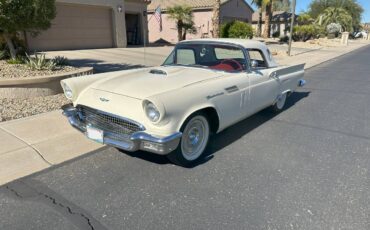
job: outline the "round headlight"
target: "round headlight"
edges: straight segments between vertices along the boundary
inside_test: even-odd
[[[161,115],[159,111],[155,105],[153,103],[149,102],[145,104],[145,109],[144,107],[146,115],[150,121],[155,122],[159,121],[159,120],[161,116]]]
[[[73,93],[71,88],[66,84],[64,84],[63,87],[65,96],[69,99],[72,99],[73,97]]]

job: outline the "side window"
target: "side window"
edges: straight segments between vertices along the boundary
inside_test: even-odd
[[[249,51],[249,56],[251,60],[249,61],[257,61],[258,65],[258,68],[267,68],[267,64],[264,57],[263,53],[259,50],[249,50],[248,53]]]
[[[163,65],[170,65],[174,63],[175,53],[175,51],[172,51],[174,52],[170,52],[172,53],[168,56]]]
[[[176,58],[177,56],[176,64],[185,65],[192,65],[196,64],[195,54],[194,50],[190,49],[177,49]]]

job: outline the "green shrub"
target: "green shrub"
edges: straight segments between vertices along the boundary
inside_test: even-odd
[[[338,37],[338,36],[342,28],[342,26],[340,24],[336,23],[330,23],[326,28],[326,30],[328,34],[329,36],[330,34],[330,37],[334,37],[333,36],[335,37],[333,38]]]
[[[46,59],[45,54],[38,54],[36,53],[34,58],[29,56],[30,55],[26,54],[27,58],[26,62],[27,66],[33,70],[52,70],[55,68],[56,64],[51,60]]]
[[[247,23],[240,21],[234,21],[234,23],[230,26],[229,31],[229,38],[253,38],[253,29],[251,25]]]
[[[19,36],[14,35],[12,38],[13,44],[16,50],[16,56],[19,57],[19,56],[25,58],[26,48],[25,42],[21,39],[17,37]],[[8,47],[4,39],[0,36],[0,52],[5,51],[6,55],[4,59],[10,58],[10,52]],[[0,60],[2,59],[0,56]],[[1,27],[0,29],[1,31]]]
[[[277,31],[273,33],[272,36],[274,38],[279,38],[280,36],[280,31]]]
[[[223,23],[220,28],[220,37],[223,38],[229,38],[229,30],[231,26],[234,22],[234,21],[231,22]]]
[[[53,62],[54,62],[56,66],[64,66],[69,65],[69,61],[68,58],[67,58],[63,56],[57,56],[53,58],[52,61]]]
[[[7,50],[3,49],[5,50],[0,50],[0,60],[3,60],[9,58],[9,54]]]
[[[280,42],[287,43],[289,42],[289,36],[285,35],[286,36],[281,36],[279,39]]]
[[[317,26],[311,25],[303,25],[301,26],[295,26],[293,29],[293,40],[296,41],[305,41],[316,38],[323,32],[322,28]]]
[[[307,13],[303,13],[298,16],[298,20],[297,20],[299,25],[309,25],[313,23],[314,21],[314,19]]]
[[[220,35],[223,38],[253,38],[253,29],[251,25],[247,23],[240,21],[234,21],[226,23],[222,25],[221,24]]]
[[[10,64],[15,65],[20,64],[24,64],[24,59],[21,57],[17,56],[15,59],[11,59],[7,60],[7,63]]]

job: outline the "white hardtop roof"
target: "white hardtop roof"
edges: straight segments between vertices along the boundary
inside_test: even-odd
[[[246,49],[256,49],[261,50],[266,58],[267,63],[269,68],[270,67],[274,67],[278,66],[278,65],[268,50],[268,47],[263,43],[258,41],[246,39],[240,39],[220,38],[210,38],[205,39],[196,39],[183,41],[177,44],[183,44],[190,43],[188,44],[205,43],[209,42],[212,43],[220,43],[238,45],[243,47]]]
[[[255,48],[258,49],[263,50],[267,49],[267,46],[263,43],[258,41],[246,39],[242,39],[224,38],[208,38],[206,39],[198,39],[188,40],[180,42],[180,44],[183,43],[188,43],[207,42],[216,42],[233,44],[243,46],[244,48],[251,49]]]

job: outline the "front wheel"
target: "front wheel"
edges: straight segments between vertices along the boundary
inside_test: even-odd
[[[201,113],[197,113],[189,118],[187,120],[181,129],[182,133],[183,133],[178,148],[173,152],[167,155],[170,161],[178,165],[183,166],[189,166],[201,157],[208,144],[210,133],[210,128],[207,116]]]

